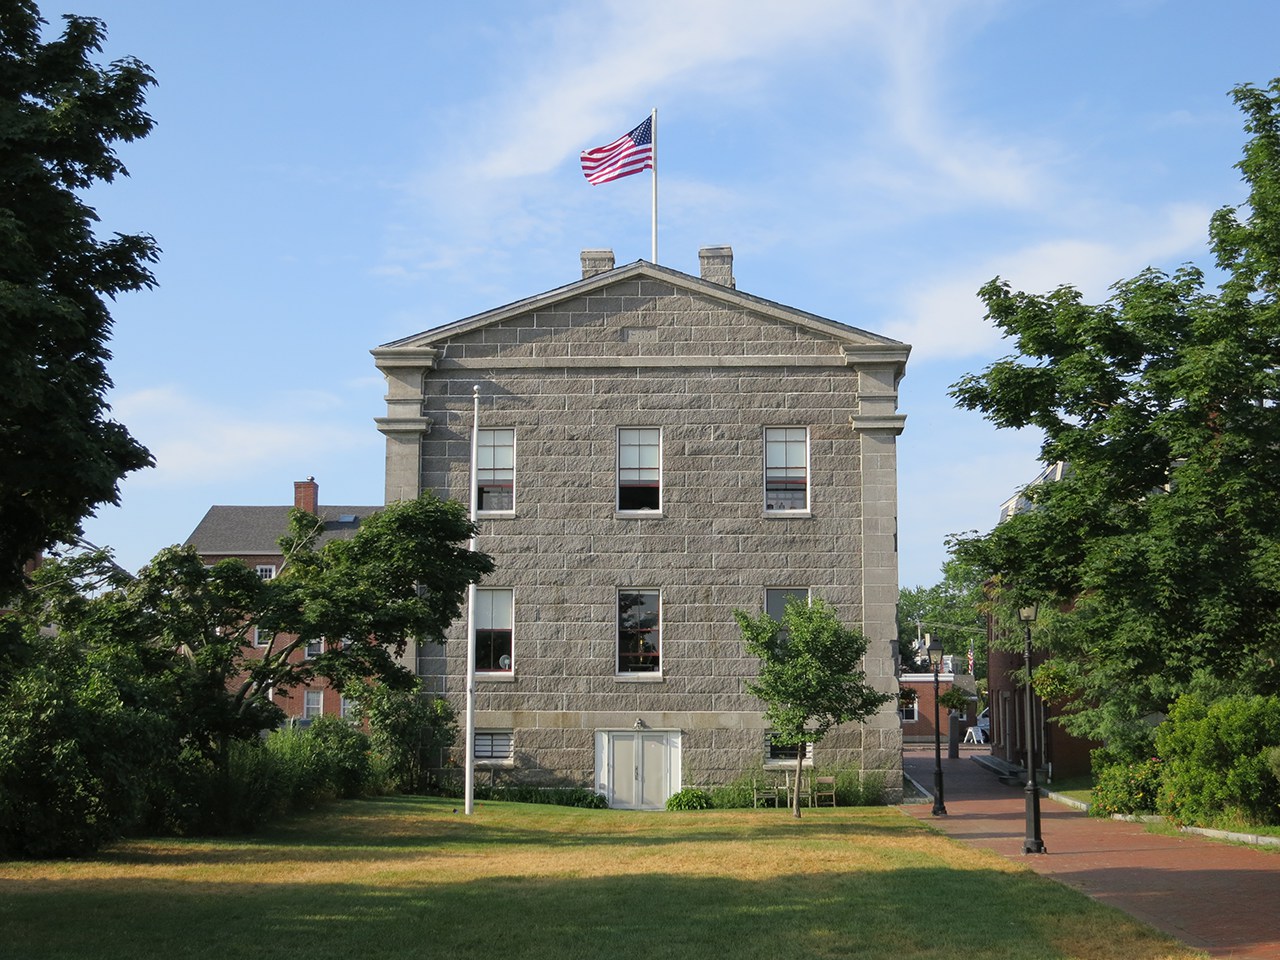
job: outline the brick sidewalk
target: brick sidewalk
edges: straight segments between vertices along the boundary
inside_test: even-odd
[[[999,853],[1122,911],[1212,956],[1280,960],[1280,853],[1214,841],[1189,835],[1167,836],[1149,833],[1139,824],[1094,818],[1050,800],[1041,799],[1041,833],[1047,853],[1040,855],[1022,854],[1025,826],[1025,793],[1021,787],[1005,785],[963,752],[960,759],[943,759],[945,817],[932,818],[930,803],[904,805],[902,810],[933,825],[960,842]],[[904,753],[904,771],[926,789],[932,790],[934,767],[933,750],[910,750]]]

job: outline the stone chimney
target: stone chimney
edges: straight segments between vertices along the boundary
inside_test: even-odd
[[[294,504],[295,508],[314,514],[318,514],[318,484],[313,476],[309,476],[303,481],[294,481]]]
[[[615,268],[615,258],[612,249],[587,249],[581,251],[582,278],[586,279],[611,270]]]
[[[735,282],[733,275],[733,252],[730,246],[701,247],[699,253],[701,278],[707,281],[734,288]]]

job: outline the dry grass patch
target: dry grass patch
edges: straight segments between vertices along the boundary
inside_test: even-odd
[[[0,864],[0,916],[8,955],[26,958],[228,958],[289,949],[316,960],[341,957],[596,958],[619,952],[642,958],[758,958],[795,957],[1074,960],[1177,960],[1197,956],[1122,915],[995,856],[978,853],[938,836],[891,808],[820,810],[797,822],[782,810],[650,814],[483,802],[469,819],[447,801],[398,798],[342,804],[250,839],[126,843],[90,862]]]

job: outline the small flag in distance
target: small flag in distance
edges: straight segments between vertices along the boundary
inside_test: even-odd
[[[652,135],[652,116],[630,131],[608,145],[582,151],[581,162],[584,175],[591,184],[596,185],[641,172],[654,166]]]

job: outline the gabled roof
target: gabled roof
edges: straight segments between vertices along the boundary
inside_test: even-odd
[[[887,359],[900,357],[904,364],[910,349],[909,344],[742,292],[736,289],[643,260],[639,260],[479,314],[384,344],[374,350],[374,354],[405,348],[428,347],[483,327],[600,291],[615,283],[635,279],[655,279],[669,284],[677,289],[722,302],[727,307],[752,311],[779,321],[792,323],[854,347],[856,351]]]
[[[194,546],[200,554],[210,556],[280,555],[279,539],[288,531],[288,517],[292,506],[232,506],[216,505],[211,507],[184,544]],[[319,506],[318,514],[324,522],[324,528],[319,541],[320,545],[335,539],[349,539],[354,535],[363,519],[383,509],[379,506],[361,505],[357,506]]]

